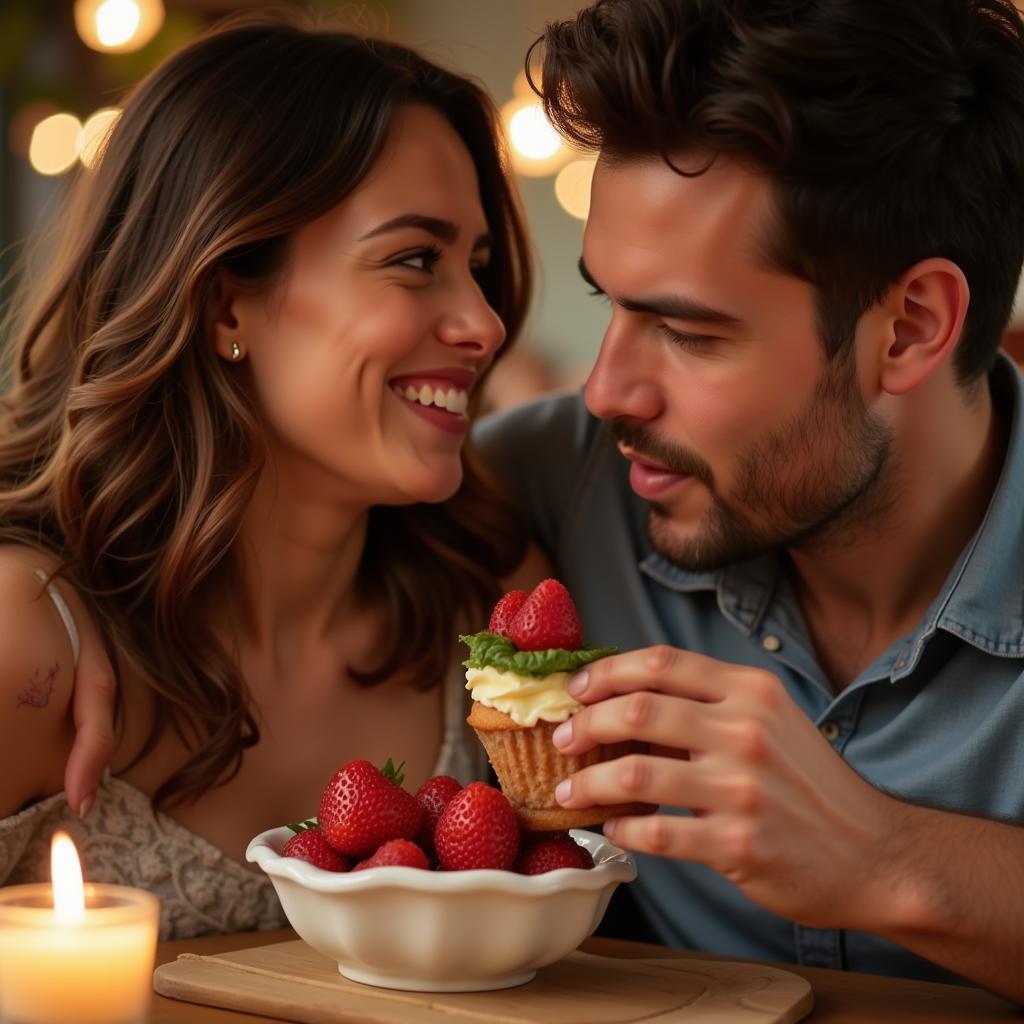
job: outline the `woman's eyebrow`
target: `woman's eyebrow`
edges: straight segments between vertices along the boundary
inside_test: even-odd
[[[459,229],[457,225],[447,220],[417,213],[407,213],[388,220],[361,236],[357,241],[363,241],[383,234],[408,228],[415,228],[423,230],[432,235],[445,244],[450,245],[456,241],[459,235]],[[485,233],[476,240],[473,247],[473,252],[493,247],[493,238],[489,233]]]

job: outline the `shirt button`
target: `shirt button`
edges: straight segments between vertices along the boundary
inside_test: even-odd
[[[766,634],[762,640],[762,646],[766,651],[774,653],[780,650],[782,645],[781,641],[778,636],[771,634]]]
[[[820,726],[820,731],[824,738],[831,743],[835,741],[840,734],[840,727],[833,721],[827,721]]]

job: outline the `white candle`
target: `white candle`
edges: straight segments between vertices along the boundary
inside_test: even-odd
[[[159,916],[159,901],[150,893],[129,887],[109,885],[83,885],[77,853],[69,837],[59,832],[54,838],[52,858],[52,884],[19,885],[0,889],[0,1023],[5,1024],[138,1024],[147,1020]]]

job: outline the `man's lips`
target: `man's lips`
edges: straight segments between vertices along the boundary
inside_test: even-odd
[[[620,450],[630,463],[630,484],[635,493],[646,500],[654,501],[664,499],[672,489],[692,479],[692,474],[676,472],[651,462],[621,446]]]

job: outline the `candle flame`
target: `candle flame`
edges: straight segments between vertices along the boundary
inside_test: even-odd
[[[58,922],[64,924],[71,924],[84,920],[84,888],[80,862],[76,848],[70,836],[64,832],[57,832],[53,837],[51,847],[51,874],[53,886],[55,915]]]

